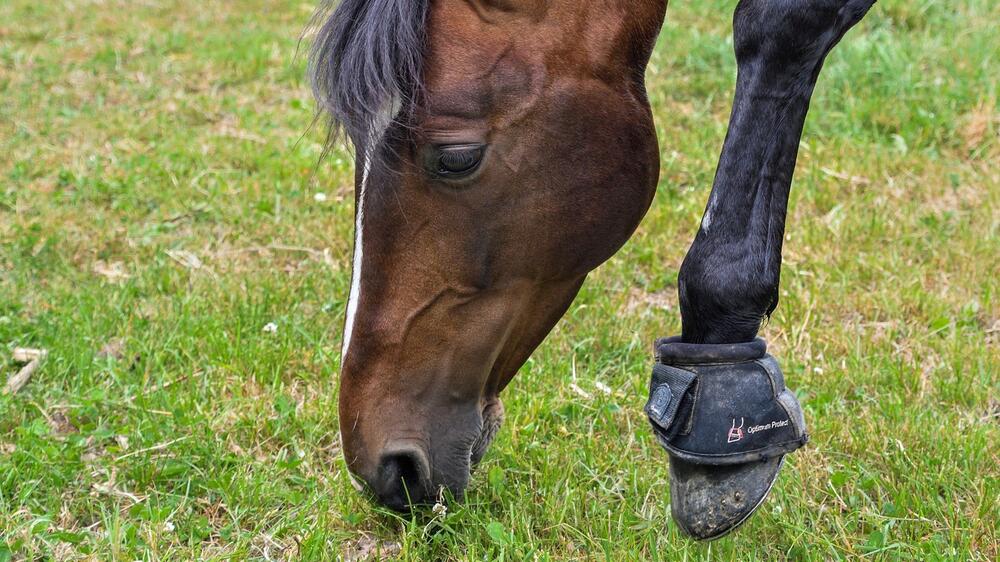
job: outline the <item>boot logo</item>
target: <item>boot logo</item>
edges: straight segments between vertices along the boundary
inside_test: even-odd
[[[727,443],[733,443],[742,440],[744,436],[743,428],[744,422],[744,418],[741,417],[741,421],[739,426],[737,428],[734,417],[732,421],[732,426],[728,433]]]
[[[747,433],[752,434],[759,432],[788,426],[791,420],[787,419],[785,420],[775,420],[764,424],[752,426],[747,429]]]

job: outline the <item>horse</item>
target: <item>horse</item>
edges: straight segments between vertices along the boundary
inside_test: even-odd
[[[329,143],[347,137],[355,153],[355,239],[341,353],[339,416],[343,451],[352,480],[386,506],[400,510],[435,501],[443,491],[459,500],[504,419],[500,394],[568,308],[590,272],[622,248],[651,205],[658,180],[658,144],[643,74],[665,17],[667,0],[345,0],[319,13],[308,69],[318,107],[330,117]],[[798,146],[811,95],[825,57],[875,0],[741,0],[735,10],[733,27],[738,76],[729,128],[700,228],[678,274],[683,346],[753,343],[762,322],[777,306],[785,214]],[[752,463],[710,467],[671,456],[672,482],[737,482],[757,478],[767,489],[751,491],[748,506],[701,529],[690,519],[684,529],[697,538],[711,538],[740,524],[767,495],[784,454]],[[711,493],[694,504],[723,500]]]

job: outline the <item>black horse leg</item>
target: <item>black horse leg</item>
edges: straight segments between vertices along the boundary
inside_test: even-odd
[[[848,28],[861,19],[873,1],[848,2],[840,1],[744,0],[738,5],[734,19],[734,37],[738,67],[738,78],[730,123],[710,197],[699,230],[679,272],[679,288],[684,341],[694,343],[748,342],[756,336],[761,320],[777,307],[782,245],[788,199],[801,134],[812,94],[824,58]]]
[[[795,396],[787,390],[776,362],[766,355],[763,342],[755,339],[762,320],[776,308],[787,203],[799,144],[810,99],[824,59],[846,31],[863,17],[875,0],[741,0],[734,15],[734,40],[739,73],[728,132],[700,229],[682,265],[679,277],[682,337],[659,341],[647,413],[661,443],[671,455],[672,513],[680,528],[698,539],[718,538],[744,522],[764,501],[779,472],[784,455],[802,446],[807,438],[804,418]]]

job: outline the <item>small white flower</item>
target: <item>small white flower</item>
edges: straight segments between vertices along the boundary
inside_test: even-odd
[[[169,533],[170,532],[174,532],[175,528],[174,524],[170,521],[166,521],[164,524],[164,530]]]
[[[272,322],[268,322],[263,328],[263,333],[277,333],[278,327],[276,323]]]
[[[318,192],[313,195],[314,201],[321,203],[327,201],[327,194],[323,192]]]
[[[436,502],[432,508],[432,512],[437,516],[444,517],[447,513],[447,508],[442,502]]]

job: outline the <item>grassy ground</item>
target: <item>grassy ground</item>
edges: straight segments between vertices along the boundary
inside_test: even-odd
[[[789,218],[780,307],[764,331],[805,406],[813,442],[789,461],[769,501],[742,531],[711,545],[692,544],[670,522],[666,456],[655,444],[641,414],[653,337],[678,332],[675,273],[700,217],[725,129],[734,70],[728,29],[734,1],[676,2],[647,75],[662,149],[662,179],[653,208],[628,246],[592,276],[570,311],[506,393],[508,423],[476,476],[465,505],[451,505],[447,514],[400,518],[369,505],[348,486],[336,428],[339,332],[347,290],[352,219],[351,159],[340,150],[316,169],[321,131],[309,129],[313,110],[295,47],[312,3],[273,0],[59,1],[4,0],[0,16],[0,373],[14,373],[9,351],[17,345],[49,349],[49,358],[20,394],[0,397],[0,562],[25,559],[316,559],[358,555],[369,549],[410,559],[765,559],[769,558],[996,559],[1000,554],[1000,352],[1000,155],[998,99],[1000,5],[992,0],[886,0],[835,50],[820,81],[802,145]]]

